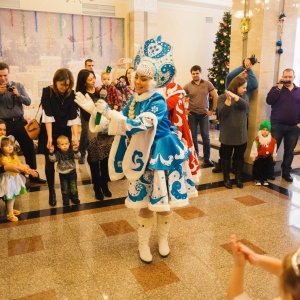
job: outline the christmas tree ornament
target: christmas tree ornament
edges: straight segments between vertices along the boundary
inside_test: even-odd
[[[282,46],[282,41],[277,41],[276,45],[278,46]]]
[[[224,80],[222,78],[220,81],[221,86],[222,85],[224,85]]]
[[[281,47],[280,50],[279,48],[277,52],[280,54],[284,53],[283,52],[283,49]]]
[[[251,21],[249,17],[245,17],[241,19],[240,31],[241,31],[243,39],[244,41],[246,38],[246,34],[250,31],[251,27]]]

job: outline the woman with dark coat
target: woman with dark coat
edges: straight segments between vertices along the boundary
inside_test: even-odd
[[[235,174],[236,184],[238,188],[243,188],[242,175],[244,160],[244,154],[246,150],[248,137],[247,132],[247,112],[249,108],[249,101],[248,97],[245,93],[247,89],[247,82],[245,78],[238,76],[233,79],[224,94],[220,95],[218,98],[218,103],[217,108],[219,112],[220,130],[220,134],[219,139],[221,143],[221,154],[222,168],[224,179],[224,185],[229,189],[233,188],[230,179],[230,170],[232,154],[235,153]]]
[[[61,135],[66,135],[71,141],[72,139],[73,146],[78,146],[78,125],[80,125],[80,120],[78,114],[76,102],[74,102],[75,96],[73,89],[74,85],[74,80],[71,71],[65,68],[61,68],[56,71],[53,78],[53,85],[43,88],[41,102],[43,110],[41,131],[39,137],[39,153],[45,154],[45,172],[49,189],[49,206],[56,206],[56,195],[54,186],[55,182],[55,176],[54,163],[49,161],[49,148],[53,145],[56,151],[58,150],[56,140]]]

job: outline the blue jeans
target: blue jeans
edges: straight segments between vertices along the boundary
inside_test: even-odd
[[[271,132],[272,136],[276,139],[277,143],[277,150],[280,146],[283,138],[284,147],[284,151],[283,160],[281,165],[282,171],[282,175],[290,175],[291,170],[292,170],[291,166],[293,161],[294,155],[294,150],[297,144],[299,136],[300,130],[296,125],[271,124]]]
[[[60,182],[61,186],[61,190],[62,196],[63,201],[67,202],[70,200],[68,199],[74,200],[78,200],[77,178],[77,174],[75,170],[67,174],[63,174],[59,173]]]
[[[209,117],[205,114],[199,114],[191,112],[189,116],[188,117],[189,125],[192,135],[192,137],[196,153],[199,155],[198,140],[197,141],[198,131],[198,123],[200,126],[200,132],[202,139],[203,143],[203,147],[204,159],[210,159],[210,137],[209,130],[210,126]]]

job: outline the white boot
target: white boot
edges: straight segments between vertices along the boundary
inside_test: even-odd
[[[158,239],[159,253],[162,257],[166,257],[170,254],[170,249],[168,243],[168,236],[170,229],[171,222],[173,215],[173,211],[171,214],[167,215],[162,215],[157,213],[157,225]]]
[[[140,216],[138,216],[138,236],[139,248],[138,246],[140,259],[145,263],[151,263],[152,261],[152,255],[150,251],[149,242],[150,237],[152,229],[153,221],[153,217],[149,218],[144,218]]]

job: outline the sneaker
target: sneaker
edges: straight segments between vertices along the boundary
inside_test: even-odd
[[[256,186],[261,186],[261,182],[257,180],[254,181],[254,182]]]
[[[270,184],[266,181],[263,181],[262,184],[264,186],[268,186]]]

